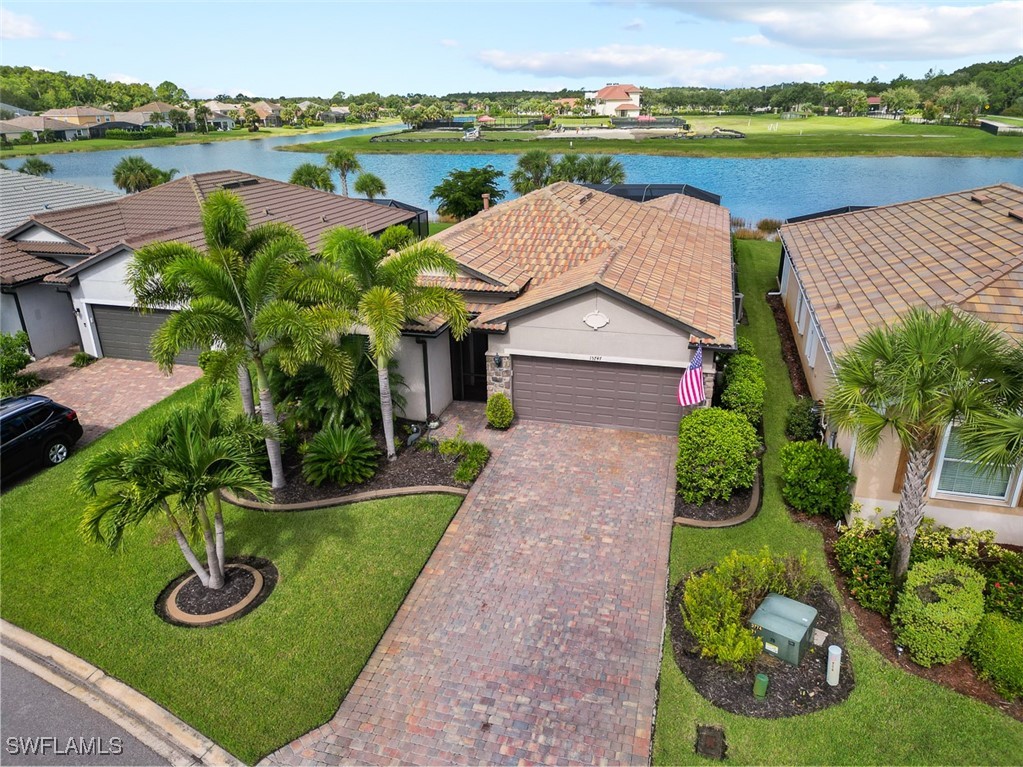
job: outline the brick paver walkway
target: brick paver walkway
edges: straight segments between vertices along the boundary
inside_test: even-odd
[[[79,446],[88,443],[201,376],[199,367],[181,365],[175,367],[171,375],[161,373],[154,362],[102,358],[85,368],[69,370],[74,372],[66,373],[67,364],[60,364],[59,376],[47,372],[46,365],[55,366],[54,360],[58,355],[31,364],[28,368],[53,381],[37,389],[33,393],[41,394],[77,411],[84,433]]]
[[[673,444],[669,437],[539,423],[518,423],[509,433],[488,432],[495,453],[333,720],[266,758],[268,764],[648,764],[663,625],[663,609],[673,507]]]

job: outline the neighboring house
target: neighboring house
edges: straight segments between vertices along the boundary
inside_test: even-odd
[[[240,110],[240,105],[226,102],[221,102],[214,100],[204,102],[204,105],[212,111],[227,115]]]
[[[30,110],[23,109],[6,103],[0,102],[0,111],[9,113],[13,116],[17,117],[22,116],[30,116],[34,113]]]
[[[258,116],[265,127],[280,127],[284,124],[281,118],[281,109],[280,105],[267,102],[261,100],[250,105]]]
[[[560,98],[552,101],[552,103],[558,105],[559,114],[563,114],[570,113],[581,100],[578,98]]]
[[[19,244],[7,239],[0,239],[0,328],[5,334],[24,330],[29,334],[31,351],[38,358],[79,342],[78,329],[68,295],[42,283],[44,276],[57,273],[66,268],[53,251],[28,252]],[[7,232],[34,214],[117,199],[121,194],[0,169],[0,232]]]
[[[234,129],[236,124],[234,119],[222,112],[211,110],[209,115],[206,118],[207,126],[210,131],[228,131]],[[196,126],[195,108],[190,108],[187,112],[190,126]]]
[[[457,278],[425,277],[426,281],[461,291],[474,318],[469,336],[455,343],[446,327],[427,320],[407,333],[397,354],[403,376],[409,385],[407,414],[414,418],[443,411],[452,399],[483,400],[496,391],[509,395],[520,418],[675,434],[681,414],[676,387],[700,339],[704,344],[704,372],[708,397],[712,396],[717,351],[734,351],[736,324],[728,209],[679,194],[641,204],[563,181],[493,207],[430,238],[447,249],[459,265]],[[429,370],[426,382],[418,371]]]
[[[316,115],[316,119],[324,122],[335,123],[345,122],[350,114],[350,108],[346,106],[332,106],[327,109],[320,112]]]
[[[391,225],[406,224],[415,227],[421,211],[381,205],[233,171],[219,171],[180,178],[145,191],[81,207],[33,215],[6,235],[21,252],[59,262],[59,267],[46,274],[42,283],[56,300],[61,299],[66,317],[70,317],[83,350],[94,355],[149,360],[149,339],[170,313],[162,311],[141,315],[134,309],[134,298],[125,283],[125,269],[136,248],[152,242],[174,240],[204,248],[200,204],[213,190],[230,189],[244,201],[253,225],[270,222],[287,223],[297,228],[311,248],[317,248],[323,231],[339,226],[359,228],[376,235]],[[181,361],[195,363],[197,352],[183,354]],[[33,344],[43,344],[48,339],[33,339]],[[70,303],[58,293],[70,294]]]
[[[887,113],[887,108],[882,105],[881,98],[878,96],[867,97],[867,109],[868,113]]]
[[[30,132],[38,139],[40,133],[47,130],[53,132],[57,139],[67,141],[89,137],[89,129],[78,125],[47,117],[22,116],[0,122],[0,133],[8,142],[13,142],[20,138],[25,132]]]
[[[1009,184],[999,185],[787,224],[780,229],[784,250],[779,284],[813,397],[825,398],[836,357],[869,329],[896,321],[911,306],[953,307],[987,321],[1014,341],[1023,342],[1023,188]],[[1000,541],[1023,545],[1023,470],[987,472],[951,450],[946,432],[932,471],[925,514],[948,526],[995,530]],[[829,440],[852,456],[852,468],[857,477],[854,494],[867,515],[877,506],[888,513],[898,507],[906,456],[894,435],[871,457],[856,452],[854,436],[829,434]]]
[[[65,108],[57,108],[41,113],[41,117],[47,117],[63,121],[74,125],[89,126],[113,121],[113,113],[107,110],[86,106],[77,106]]]
[[[584,98],[593,100],[592,114],[605,116],[630,117],[639,117],[640,110],[641,89],[631,84],[620,84],[614,83],[606,86],[595,92],[587,92]]]
[[[151,115],[158,114],[160,117],[159,122],[165,123],[169,123],[169,112],[172,110],[184,111],[182,107],[159,101],[154,101],[135,108],[130,112],[143,115],[148,119]]]

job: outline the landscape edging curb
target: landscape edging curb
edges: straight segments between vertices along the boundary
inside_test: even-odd
[[[446,494],[464,497],[469,493],[467,489],[440,485],[442,486],[416,486],[364,492],[345,496],[291,504],[266,503],[239,498],[226,491],[221,491],[221,497],[230,504],[246,509],[264,511],[300,511],[321,509],[367,501],[410,495],[429,494]]]

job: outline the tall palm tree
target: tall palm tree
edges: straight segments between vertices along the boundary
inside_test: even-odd
[[[891,566],[895,585],[900,586],[907,572],[912,544],[922,519],[931,468],[942,437],[950,426],[996,416],[999,404],[1020,401],[1019,382],[1011,372],[1011,351],[1006,339],[986,323],[948,308],[938,311],[918,307],[908,312],[897,324],[869,331],[836,359],[835,379],[826,398],[829,421],[840,429],[856,433],[856,448],[870,455],[888,435],[895,435],[907,453],[905,476],[896,515],[896,539]],[[969,446],[972,432],[960,429],[958,437]]]
[[[37,157],[31,157],[26,159],[19,169],[19,172],[31,175],[38,176],[51,175],[54,171],[54,166],[51,164]]]
[[[351,150],[341,148],[330,152],[326,157],[326,165],[330,168],[338,172],[341,180],[341,192],[342,196],[349,197],[348,190],[347,177],[349,173],[357,172],[361,170],[361,166],[356,156]]]
[[[135,155],[130,155],[123,158],[113,167],[113,183],[119,188],[129,193],[143,191],[152,187],[171,180],[178,171],[174,168],[164,171],[154,166],[142,157]]]
[[[617,184],[624,183],[626,176],[623,164],[608,155],[596,155],[590,154],[581,159],[579,163],[579,173],[581,181],[594,184]]]
[[[185,559],[207,589],[220,589],[224,586],[225,530],[219,492],[248,493],[265,501],[270,498],[269,485],[260,475],[252,438],[266,431],[250,418],[229,415],[221,387],[211,387],[195,406],[177,410],[139,438],[90,456],[76,479],[77,488],[89,498],[81,519],[80,530],[88,539],[116,548],[121,545],[124,531],[154,514],[164,514]],[[205,566],[199,561],[190,544],[201,539],[205,550]]]
[[[356,179],[354,185],[354,190],[358,193],[364,195],[367,199],[372,200],[378,197],[383,197],[386,193],[386,186],[383,180],[374,174],[363,172]]]
[[[238,381],[246,413],[253,411],[249,365],[255,370],[261,417],[268,427],[276,427],[277,418],[266,369],[267,358],[272,356],[285,372],[294,373],[305,361],[318,361],[330,375],[340,393],[346,389],[355,364],[334,342],[349,327],[351,316],[340,306],[341,286],[333,271],[311,263],[304,241],[293,228],[272,222],[248,229],[248,215],[241,199],[227,190],[213,192],[201,207],[206,252],[180,242],[153,243],[139,249],[129,264],[127,279],[139,306],[145,309],[182,305],[154,334],[151,344],[152,357],[164,369],[171,370],[175,359],[185,348],[221,348],[230,360],[237,363]],[[279,441],[269,433],[266,439],[273,490],[285,486]]]
[[[563,181],[574,182],[581,179],[582,172],[580,168],[581,158],[579,154],[565,154],[553,165],[550,178],[551,182],[558,181]]]
[[[521,195],[542,188],[550,183],[553,166],[551,155],[546,150],[529,150],[519,157],[516,167],[508,176],[514,190]]]
[[[329,168],[311,163],[304,163],[295,168],[288,183],[334,193],[335,187]]]
[[[395,354],[404,325],[411,320],[439,315],[450,324],[452,334],[457,340],[468,332],[468,318],[464,301],[460,294],[445,288],[420,284],[419,276],[427,272],[455,275],[456,263],[444,249],[432,242],[424,241],[410,245],[396,254],[388,255],[380,241],[359,230],[336,228],[325,233],[321,249],[324,260],[335,268],[345,281],[349,303],[358,324],[366,328],[369,336],[370,350],[377,372],[388,460],[396,457],[393,430],[394,416],[387,365]]]

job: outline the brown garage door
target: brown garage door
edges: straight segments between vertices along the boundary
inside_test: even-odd
[[[670,434],[676,434],[681,414],[677,399],[677,388],[683,369],[518,356],[514,356],[512,370],[514,408],[518,416],[526,419]]]
[[[167,311],[156,311],[142,314],[132,308],[109,306],[92,306],[92,314],[100,341],[101,352],[104,356],[124,359],[143,360],[151,360],[149,346],[152,335],[167,319],[171,313]],[[175,359],[177,364],[197,365],[198,350],[187,350]]]

